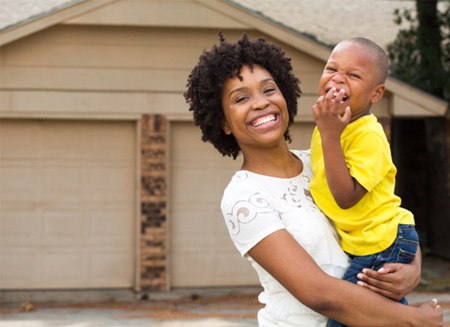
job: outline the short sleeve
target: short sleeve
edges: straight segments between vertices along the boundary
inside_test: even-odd
[[[356,139],[345,155],[345,159],[350,171],[351,176],[353,177],[369,192],[384,179],[389,170],[392,168],[392,161],[388,142],[378,134],[369,132]]]
[[[233,179],[227,187],[224,192],[221,204],[222,213],[231,238],[234,244],[242,256],[246,255],[248,251],[263,239],[272,233],[285,227],[281,220],[280,215],[271,201],[257,185],[249,179],[245,174],[233,177]]]

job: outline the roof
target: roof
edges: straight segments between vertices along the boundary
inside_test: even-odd
[[[63,8],[84,0],[0,0],[0,31],[4,30],[40,17],[48,15],[50,13],[55,12]]]
[[[297,31],[311,36],[324,44],[333,45],[344,39],[357,36],[366,36],[384,47],[395,39],[399,26],[394,23],[394,9],[404,9],[415,10],[415,0],[313,0],[228,0],[246,8],[251,11]]]
[[[355,36],[355,30],[361,35],[369,37],[379,44],[384,46],[394,39],[399,27],[393,23],[393,13],[396,8],[415,9],[415,0],[312,0],[227,0],[230,2],[240,6],[253,13],[285,27],[306,35],[324,44],[331,45],[338,43],[342,39]],[[0,0],[0,31],[6,30],[50,14],[85,0]],[[345,28],[335,28],[342,25],[345,21]]]
[[[368,37],[383,46],[394,40],[399,28],[393,21],[393,11],[398,8],[415,10],[415,0],[310,0],[227,0],[238,5],[255,14],[306,35],[324,44],[333,45],[346,38],[355,36],[355,31],[362,36]],[[47,15],[67,7],[87,0],[0,0],[0,31],[6,30]],[[341,26],[345,21],[345,28],[335,28]]]

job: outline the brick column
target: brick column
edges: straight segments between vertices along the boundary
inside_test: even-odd
[[[143,115],[141,119],[141,229],[140,252],[140,265],[141,269],[140,288],[144,291],[156,291],[167,290],[167,258],[168,240],[167,217],[167,176],[168,164],[167,159],[168,155],[167,140],[167,121],[162,115]]]

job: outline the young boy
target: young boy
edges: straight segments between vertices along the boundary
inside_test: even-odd
[[[341,245],[351,258],[352,262],[343,278],[352,282],[357,283],[357,275],[364,267],[381,268],[385,262],[409,263],[413,260],[418,246],[418,236],[415,230],[413,214],[400,206],[402,200],[394,194],[396,168],[392,161],[389,145],[385,134],[381,125],[370,111],[372,104],[378,102],[382,99],[385,89],[384,83],[388,73],[388,59],[383,49],[373,42],[364,38],[354,38],[340,42],[333,50],[326,64],[319,83],[320,96],[312,110],[317,126],[313,133],[311,144],[311,160],[314,175],[310,185],[314,200],[324,213],[334,222],[341,239]],[[406,299],[402,299],[402,303],[407,303]]]

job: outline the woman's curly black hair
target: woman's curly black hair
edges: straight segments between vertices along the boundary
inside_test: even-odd
[[[240,75],[241,68],[245,65],[252,67],[256,64],[262,66],[271,74],[286,100],[289,116],[289,127],[292,123],[297,112],[297,101],[301,94],[299,79],[294,76],[291,61],[279,47],[269,43],[263,38],[250,40],[246,33],[235,43],[228,43],[220,32],[219,34],[220,44],[213,46],[211,50],[203,52],[188,78],[187,90],[184,94],[186,100],[189,105],[189,110],[193,112],[195,125],[200,126],[202,133],[202,140],[211,142],[222,155],[236,158],[240,152],[240,148],[234,136],[225,134],[222,128],[225,119],[222,106],[222,96],[224,84],[229,78],[237,77],[243,79]],[[284,135],[286,141],[291,142],[288,128]]]

